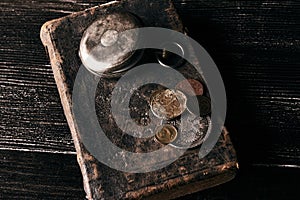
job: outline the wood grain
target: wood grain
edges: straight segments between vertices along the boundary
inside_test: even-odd
[[[85,194],[83,190],[82,181],[80,170],[76,162],[76,155],[51,154],[49,153],[24,152],[0,150],[0,161],[1,165],[0,172],[0,199],[14,199],[18,200],[22,199],[33,200],[39,199],[48,200],[58,199],[65,200],[76,200],[85,198]],[[293,169],[271,168],[257,167],[255,168],[246,168],[241,169],[240,174],[232,181],[226,184],[221,185],[211,189],[180,198],[182,200],[187,200],[191,199],[200,200],[218,200],[263,199],[299,199],[298,184],[300,175],[299,170]],[[276,176],[276,181],[273,180]]]
[[[228,105],[227,125],[233,136],[241,161],[247,163],[299,166],[300,150],[300,133],[299,117],[300,93],[299,89],[300,75],[299,66],[300,38],[299,34],[300,4],[296,1],[242,1],[174,0],[175,5],[188,28],[190,35],[202,44],[212,56],[220,69],[227,89]],[[0,64],[0,132],[0,149],[11,149],[48,152],[69,153],[75,152],[71,139],[71,135],[64,116],[48,59],[39,38],[40,27],[46,21],[67,15],[69,13],[97,5],[107,1],[43,0],[33,1],[29,0],[21,1],[0,0],[1,19]],[[247,153],[249,149],[253,149],[252,153]]]
[[[77,10],[81,10],[102,2],[100,1],[95,2],[57,1],[4,1],[0,1],[1,11],[1,33],[2,39],[0,42],[0,102],[1,109],[0,114],[0,129],[1,133],[0,140],[0,149],[12,149],[48,152],[75,153],[69,129],[65,119],[53,75],[47,55],[39,39],[39,32],[42,24],[49,20],[60,17]]]
[[[1,179],[0,180],[0,199],[84,199],[85,195],[82,185],[82,178],[79,167],[76,162],[76,155],[70,155],[42,153],[25,152],[1,150],[0,153],[0,161],[1,165],[0,172]]]

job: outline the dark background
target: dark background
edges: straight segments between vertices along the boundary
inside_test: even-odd
[[[269,1],[191,0],[173,0],[175,5],[191,36],[199,42],[210,54],[219,68],[226,87],[228,106],[226,124],[236,148],[240,164],[240,171],[236,179],[223,185],[189,196],[184,199],[220,199],[300,199],[298,190],[300,185],[300,88],[300,1]],[[48,57],[39,39],[40,28],[46,21],[67,15],[72,12],[95,6],[106,1],[52,0],[0,0],[0,31],[1,35],[0,48],[0,199],[84,199],[85,195],[83,190],[81,174],[76,160],[76,156],[69,129],[65,119]]]

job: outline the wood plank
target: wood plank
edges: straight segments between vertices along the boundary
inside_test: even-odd
[[[299,85],[299,63],[300,41],[299,34],[300,4],[296,1],[244,1],[174,0],[175,5],[193,37],[207,49],[217,63],[223,76],[227,90],[228,102],[227,125],[232,135],[242,161],[246,163],[272,164],[284,164],[299,165],[300,152],[299,147],[300,136],[299,115],[300,96]],[[39,31],[42,24],[48,20],[64,16],[71,12],[81,10],[107,1],[79,1],[59,0],[17,1],[0,0],[1,19],[0,64],[0,132],[0,149],[12,149],[67,153],[74,153],[71,135],[64,116],[48,59],[39,39]],[[255,146],[254,153],[247,153],[248,149]]]
[[[76,162],[76,155],[69,155],[46,153],[42,153],[24,152],[0,150],[0,199],[84,199],[85,196],[82,185],[82,178],[79,167]]]
[[[81,174],[77,164],[75,155],[68,155],[47,153],[23,152],[0,150],[0,199],[14,199],[18,200],[23,199],[31,200],[42,199],[66,199],[73,200],[84,199],[85,195],[83,190]],[[299,199],[298,185],[300,173],[298,169],[256,167],[254,168],[242,168],[237,177],[232,181],[226,184],[221,185],[214,188],[180,198],[182,200],[186,200],[190,199],[201,200],[207,199],[211,200],[216,199],[228,199],[232,200],[249,199]],[[273,180],[276,176],[276,181]]]
[[[1,23],[1,35],[3,39],[0,42],[0,105],[1,109],[0,114],[0,129],[1,133],[0,140],[0,149],[11,149],[47,152],[75,153],[69,129],[65,119],[50,64],[39,37],[39,32],[43,23],[49,20],[60,17],[77,10],[81,10],[93,6],[98,5],[102,1],[28,1],[8,1],[2,0],[0,3],[0,9],[2,14]]]

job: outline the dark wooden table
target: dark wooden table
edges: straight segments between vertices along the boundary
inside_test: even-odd
[[[209,199],[299,199],[300,157],[300,16],[300,1],[265,1],[174,0],[175,5],[189,31],[191,36],[204,46],[214,59],[223,77],[227,93],[228,107],[226,123],[237,151],[241,169],[236,179],[226,184],[183,198]],[[39,31],[42,24],[49,20],[102,3],[107,1],[59,0],[0,0],[1,19],[0,66],[0,199],[84,199],[81,174],[78,166],[70,132],[65,119],[49,61],[39,38]]]

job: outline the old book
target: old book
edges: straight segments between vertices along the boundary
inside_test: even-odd
[[[71,131],[84,181],[84,187],[88,199],[138,199],[145,198],[152,199],[156,198],[167,199],[171,199],[221,184],[234,178],[238,166],[234,149],[230,140],[228,133],[225,128],[213,150],[206,156],[200,159],[198,155],[199,149],[193,148],[186,151],[182,156],[172,163],[161,169],[154,171],[143,173],[133,173],[120,171],[109,167],[96,159],[87,149],[81,138],[81,134],[72,109],[72,102],[73,88],[76,76],[81,66],[81,61],[78,55],[80,41],[85,30],[95,19],[109,12],[113,12],[128,11],[139,17],[147,27],[162,27],[178,31],[183,33],[184,27],[171,2],[166,0],[161,1],[149,0],[127,1],[117,1],[91,8],[87,10],[71,14],[65,17],[47,22],[41,29],[41,39],[49,55],[54,75],[59,92],[64,111]],[[153,150],[162,147],[158,145],[143,149],[135,143],[141,140],[127,137],[121,132],[111,123],[112,119],[106,102],[100,99],[109,98],[109,94],[118,80],[104,78],[100,80],[95,96],[96,100],[95,104],[97,113],[102,113],[97,115],[100,124],[107,132],[109,139],[123,148],[135,152],[139,152],[148,148],[148,150]],[[194,77],[193,72],[183,68],[183,73],[188,76]],[[137,163],[137,169],[141,165],[144,163]],[[82,88],[88,87],[90,85],[83,85]]]

